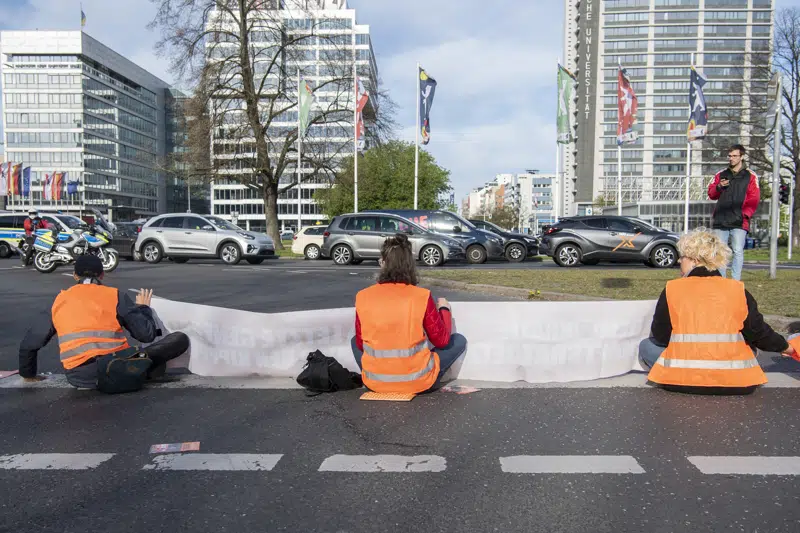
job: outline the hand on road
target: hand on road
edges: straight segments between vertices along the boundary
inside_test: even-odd
[[[46,378],[43,376],[34,376],[36,377],[27,378],[23,378],[23,381],[27,383],[32,383],[44,381]]]
[[[450,304],[449,303],[445,298],[439,298],[437,301],[437,308],[440,309],[443,307],[450,308]]]
[[[795,349],[790,344],[786,351],[782,351],[782,355],[786,357],[791,357],[796,358],[798,355]]]
[[[150,306],[153,293],[153,289],[140,289],[140,292],[137,294],[135,302],[138,305]]]

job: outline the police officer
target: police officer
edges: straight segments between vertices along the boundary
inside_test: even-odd
[[[189,348],[189,338],[184,334],[176,331],[143,349],[129,347],[124,329],[135,339],[142,342],[151,342],[161,334],[154,319],[150,305],[153,290],[141,290],[134,303],[126,293],[102,284],[104,274],[101,260],[93,255],[82,255],[76,260],[74,276],[77,284],[57,296],[52,306],[50,320],[37,321],[26,333],[19,350],[19,374],[26,381],[40,381],[42,377],[37,377],[37,352],[47,345],[51,338],[57,335],[60,351],[60,359],[69,383],[78,388],[98,389],[110,393],[137,390],[145,380],[163,374],[168,361],[182,355]],[[114,365],[113,360],[126,359],[130,364]],[[128,383],[124,387],[118,386],[122,382]],[[118,377],[114,372],[123,372]]]
[[[49,226],[47,222],[41,218],[36,210],[31,209],[28,214],[28,218],[24,222],[25,239],[24,239],[28,246],[28,248],[23,258],[23,265],[27,266],[30,264],[30,260],[35,250],[33,246],[36,236],[36,231],[39,229],[47,229]]]

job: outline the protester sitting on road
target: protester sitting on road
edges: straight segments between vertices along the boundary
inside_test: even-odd
[[[151,342],[161,334],[154,319],[150,305],[153,290],[143,290],[137,295],[135,305],[128,295],[116,289],[101,284],[104,274],[101,260],[93,255],[82,255],[76,260],[74,275],[77,284],[57,296],[52,306],[50,320],[36,319],[21,343],[19,354],[19,374],[26,381],[39,381],[43,378],[37,376],[37,352],[46,346],[53,336],[57,335],[60,349],[60,358],[69,383],[78,388],[99,389],[109,393],[125,391],[113,389],[115,380],[137,381],[139,388],[146,379],[159,377],[165,373],[167,362],[183,354],[189,347],[189,339],[185,334],[178,332],[172,333],[145,348],[139,349],[129,346],[123,329],[128,330],[133,338],[142,342]],[[130,365],[110,365],[110,361],[121,358],[133,361]],[[117,371],[127,373],[123,376],[116,376]],[[100,374],[106,372],[99,382]]]
[[[639,355],[642,365],[650,370],[648,379],[657,384],[693,387],[753,388],[768,381],[755,356],[756,349],[790,356],[795,353],[793,348],[765,322],[752,295],[746,290],[742,282],[722,277],[719,269],[727,265],[732,250],[715,234],[702,228],[681,237],[678,243],[681,278],[668,282],[657,303],[651,327],[651,337],[640,344]]]
[[[429,290],[417,287],[418,280],[415,261],[407,235],[399,234],[386,240],[382,245],[380,263],[381,268],[377,284],[359,292],[356,297],[356,334],[351,343],[356,361],[361,369],[364,384],[375,392],[418,393],[436,388],[447,370],[465,352],[467,341],[461,334],[451,334],[451,313],[449,303],[441,297],[436,304]]]

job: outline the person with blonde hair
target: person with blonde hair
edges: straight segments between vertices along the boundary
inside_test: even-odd
[[[720,270],[726,266],[732,251],[715,233],[700,228],[681,237],[678,243],[681,278],[668,282],[657,303],[651,327],[651,336],[640,344],[639,357],[643,366],[649,370],[648,380],[657,384],[684,387],[752,389],[768,381],[755,357],[756,349],[791,356],[796,353],[784,337],[772,330],[759,311],[755,300],[745,288],[742,282],[722,277]]]
[[[382,244],[380,262],[381,270],[376,284],[359,292],[356,297],[356,334],[351,343],[355,359],[362,371],[363,382],[371,391],[389,393],[419,393],[433,389],[440,383],[445,373],[466,350],[467,340],[460,334],[451,334],[451,314],[449,302],[441,297],[436,304],[429,290],[417,286],[418,280],[415,260],[408,237],[402,233],[388,239]]]

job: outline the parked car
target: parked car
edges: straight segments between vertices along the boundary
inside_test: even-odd
[[[391,213],[407,219],[417,224],[423,228],[461,242],[466,251],[467,262],[477,264],[485,263],[489,259],[500,259],[504,258],[505,251],[502,238],[487,231],[478,229],[472,224],[458,215],[447,211],[435,210],[386,210],[382,213]]]
[[[293,236],[292,253],[299,255],[304,255],[306,259],[313,260],[321,259],[321,251],[327,226],[314,226],[306,227]]]
[[[292,240],[295,234],[291,231],[285,231],[281,233],[280,237],[282,241],[285,241]]]
[[[553,258],[558,265],[564,267],[574,267],[580,264],[593,265],[601,261],[624,262],[643,262],[650,267],[667,268],[675,266],[678,258],[677,247],[678,235],[656,227],[640,219],[615,216],[585,216],[566,218],[551,226],[545,227],[539,249],[541,253]]]
[[[479,229],[490,232],[501,237],[504,242],[505,258],[511,262],[522,262],[528,257],[534,257],[539,255],[538,246],[538,240],[535,236],[518,233],[506,230],[490,222],[476,219],[468,220]]]
[[[0,214],[0,258],[6,258],[17,252],[25,234],[24,227],[24,220],[28,217],[27,212],[21,213],[4,212]],[[86,223],[77,217],[57,212],[46,212],[40,211],[40,217],[47,222],[50,228],[56,230],[60,241],[65,241],[70,238],[74,230],[88,227]],[[51,231],[42,229],[36,233],[43,234]]]
[[[144,225],[136,241],[135,250],[149,263],[159,263],[165,256],[177,263],[184,263],[193,258],[208,258],[217,257],[227,264],[236,265],[243,259],[252,264],[260,264],[266,258],[275,257],[274,241],[265,234],[247,231],[219,217],[208,215],[184,214],[167,214],[152,218]]]
[[[447,261],[465,258],[465,252],[461,241],[429,231],[407,219],[393,213],[371,212],[336,216],[323,234],[322,255],[333,259],[334,263],[339,265],[358,264],[367,259],[379,260],[381,247],[386,238],[399,233],[404,233],[408,235],[415,257],[428,266],[440,266]]]
[[[120,257],[130,260],[141,261],[141,255],[135,250],[135,246],[139,233],[144,225],[140,223],[128,222],[114,222],[115,229],[112,233],[112,241],[111,245],[120,252]]]

